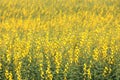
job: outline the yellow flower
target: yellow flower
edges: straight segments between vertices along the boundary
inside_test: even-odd
[[[87,70],[88,74],[88,78],[91,79],[92,79],[91,74],[90,68]]]
[[[9,80],[13,80],[13,77],[11,71],[9,74]]]
[[[97,48],[94,50],[93,59],[96,61],[98,61],[99,56],[99,52]]]
[[[103,73],[104,78],[107,74],[109,70],[109,68],[107,67],[105,67]]]
[[[5,77],[8,79],[9,74],[7,69],[6,71],[5,69]]]
[[[82,74],[86,77],[85,75],[87,74],[87,66],[84,62],[84,69],[83,67],[84,73]]]
[[[2,63],[0,63],[0,71],[2,68]]]

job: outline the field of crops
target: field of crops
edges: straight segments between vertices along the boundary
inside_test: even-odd
[[[120,0],[0,0],[0,80],[120,80]]]

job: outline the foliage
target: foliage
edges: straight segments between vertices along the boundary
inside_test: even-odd
[[[120,0],[0,0],[0,80],[120,80],[120,4]]]

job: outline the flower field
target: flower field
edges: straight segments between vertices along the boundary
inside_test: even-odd
[[[120,80],[120,0],[0,0],[0,80]]]

